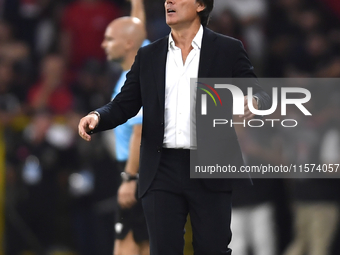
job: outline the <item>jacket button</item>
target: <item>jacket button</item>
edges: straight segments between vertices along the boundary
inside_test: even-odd
[[[159,147],[157,147],[157,152],[160,153],[161,152],[161,148]]]
[[[162,122],[159,124],[162,126],[165,124]]]

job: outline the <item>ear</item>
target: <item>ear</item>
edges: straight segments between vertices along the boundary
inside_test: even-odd
[[[128,50],[130,50],[133,46],[134,48],[134,41],[130,39],[128,40],[126,40],[125,43],[125,49]]]
[[[199,12],[203,11],[206,7],[203,3],[204,2],[198,1],[197,0],[198,7],[197,8],[197,12]]]

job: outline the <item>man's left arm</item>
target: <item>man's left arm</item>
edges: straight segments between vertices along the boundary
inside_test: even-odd
[[[254,72],[254,68],[251,63],[242,43],[239,40],[238,53],[236,56],[236,60],[233,69],[233,78],[250,78],[254,92],[252,102],[255,109],[264,110],[270,108],[271,104],[271,98],[263,89],[258,83],[258,80]],[[244,102],[245,108],[245,113],[242,117],[248,120],[253,118],[256,116],[250,112],[248,105],[248,96],[245,96]]]

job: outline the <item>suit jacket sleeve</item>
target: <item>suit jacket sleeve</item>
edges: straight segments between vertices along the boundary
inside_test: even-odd
[[[238,48],[238,52],[239,51],[236,55],[237,56],[233,68],[233,77],[236,78],[244,78],[246,77],[255,79],[254,82],[256,84],[254,90],[254,95],[258,98],[260,106],[260,110],[270,109],[271,105],[271,99],[269,95],[262,89],[258,83],[258,81],[255,74],[254,73],[254,69],[252,65],[249,60],[248,56],[244,48],[242,42],[238,41],[240,45]],[[256,89],[259,88],[261,89]]]

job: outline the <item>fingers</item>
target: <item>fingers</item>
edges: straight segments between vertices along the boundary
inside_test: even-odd
[[[78,126],[78,132],[79,134],[84,140],[89,141],[91,140],[91,137],[87,132],[92,129],[90,129],[90,122],[88,117],[87,116],[83,118],[82,118]]]
[[[250,120],[254,118],[255,116],[255,114],[249,112],[249,113],[244,115],[244,119],[246,120]]]
[[[245,120],[249,120],[255,117],[255,113],[254,115],[249,109],[248,102],[248,96],[245,96],[244,99],[244,115],[240,115],[239,117],[245,119]],[[252,98],[252,103],[255,109],[259,109],[258,108],[257,102],[255,98]]]
[[[92,130],[97,126],[98,122],[98,117],[95,115],[89,115],[88,118],[89,116],[88,120],[89,118],[89,130],[87,132],[91,131]]]
[[[91,136],[87,134],[88,130],[90,130],[89,124],[90,124],[88,117],[87,116],[83,118],[82,118],[79,123],[78,128],[78,132],[81,138],[82,138],[87,141],[89,141],[91,140]]]
[[[246,120],[249,120],[255,117],[255,114],[254,114],[250,111],[248,107],[246,107],[245,110],[245,114],[242,116],[239,117],[242,118]]]
[[[78,132],[81,138],[82,138],[87,141],[91,141],[91,136],[87,133],[90,131],[94,129],[98,123],[98,116],[94,114],[90,114],[82,118],[79,123],[78,128]]]

